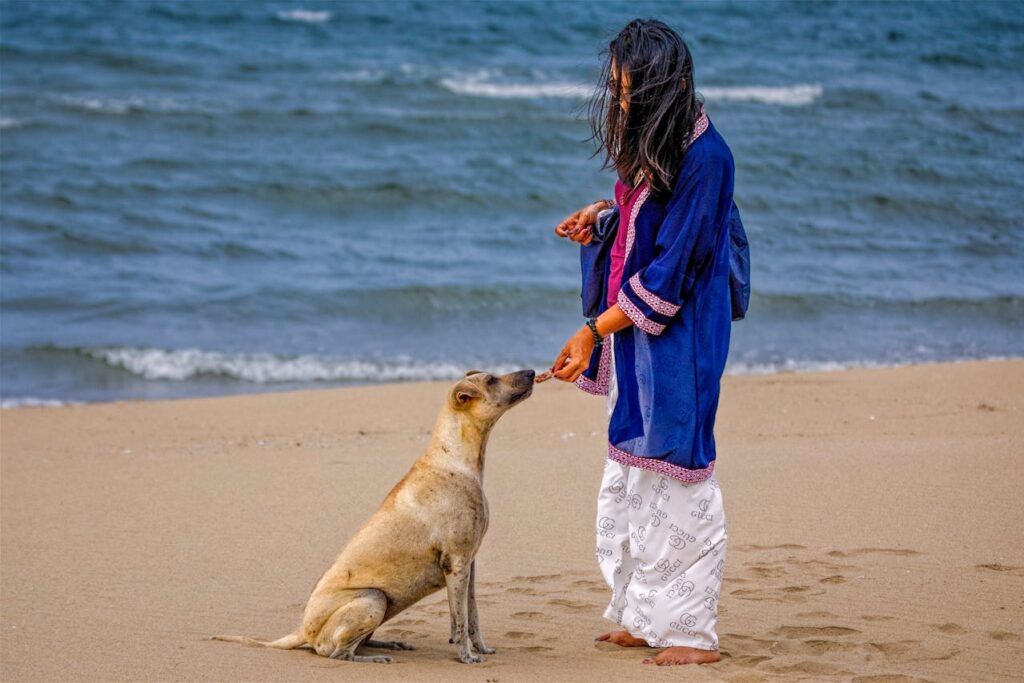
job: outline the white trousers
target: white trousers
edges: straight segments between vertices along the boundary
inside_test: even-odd
[[[609,459],[606,463],[597,506],[597,558],[601,572],[612,591],[612,598],[603,616],[654,647],[685,646],[708,650],[718,650],[716,630],[717,606],[722,583],[727,537],[722,499],[716,475],[695,484],[688,484],[652,471],[623,465]],[[613,369],[608,400],[608,412],[610,417],[617,393]]]

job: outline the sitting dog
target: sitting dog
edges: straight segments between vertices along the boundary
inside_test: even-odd
[[[485,449],[490,431],[502,414],[531,395],[535,376],[531,369],[497,377],[474,369],[451,388],[425,453],[388,495],[380,507],[351,540],[315,586],[304,610],[303,623],[296,631],[270,643],[240,636],[216,636],[212,639],[280,649],[308,648],[323,656],[358,662],[391,662],[391,657],[356,655],[357,647],[413,650],[408,643],[370,640],[375,630],[402,611],[443,587],[447,588],[451,619],[451,642],[458,646],[458,659],[466,664],[484,661],[480,655],[495,653],[481,639],[475,595],[475,557],[488,525],[488,507],[482,486]]]

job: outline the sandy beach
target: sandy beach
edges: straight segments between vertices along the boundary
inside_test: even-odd
[[[268,651],[207,640],[215,632],[277,638],[294,628],[315,579],[421,451],[449,383],[403,384],[222,398],[10,409],[0,413],[2,457],[2,662],[2,680],[318,680],[571,681],[652,679],[697,680],[1010,681],[1024,672],[1024,418],[1024,360],[726,378],[718,421],[719,465],[730,535],[719,627],[723,661],[711,666],[657,669],[640,665],[646,652],[594,645],[593,637],[609,628],[600,616],[608,597],[593,556],[593,508],[606,451],[603,401],[565,385],[548,383],[498,424],[490,443],[485,472],[492,522],[478,561],[482,629],[497,653],[476,667],[458,663],[448,639],[447,603],[440,592],[385,625],[378,633],[411,641],[418,650],[398,654],[393,665],[349,664],[298,652]]]

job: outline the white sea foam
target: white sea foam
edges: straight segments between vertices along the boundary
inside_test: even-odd
[[[825,372],[848,370],[856,368],[873,368],[894,367],[901,364],[895,363],[887,363],[864,360],[838,361],[819,361],[787,359],[781,362],[751,363],[741,361],[731,362],[727,364],[725,372],[729,375],[761,375],[787,373]]]
[[[120,115],[143,111],[152,111],[169,113],[195,111],[202,109],[170,97],[147,97],[135,96],[113,97],[102,97],[83,95],[65,95],[52,96],[55,100],[65,107],[94,113]]]
[[[796,84],[798,85],[776,87],[770,86],[709,87],[698,89],[707,101],[742,101],[757,102],[787,106],[804,106],[812,103],[821,97],[825,91],[821,84]]]
[[[564,82],[534,83],[503,83],[474,75],[468,76],[443,78],[440,82],[442,86],[454,93],[473,96],[497,98],[570,98],[577,99],[589,97],[593,91],[593,86],[578,83]],[[707,101],[744,101],[789,106],[801,106],[810,104],[822,96],[825,89],[819,84],[799,84],[788,86],[749,86],[700,88],[699,91]]]
[[[65,401],[50,399],[44,399],[32,397],[15,397],[0,399],[0,409],[4,409],[26,407],[52,407],[78,404],[74,401]]]
[[[324,23],[331,19],[332,13],[328,11],[320,10],[293,9],[295,10],[282,10],[277,12],[276,15],[281,21],[290,21],[315,24]]]
[[[450,91],[458,94],[483,97],[500,98],[583,98],[589,96],[593,91],[593,87],[576,83],[562,82],[540,83],[495,83],[476,77],[445,78],[440,81],[441,85]]]
[[[0,117],[0,130],[4,130],[19,127],[25,123],[23,121],[10,117]]]
[[[336,359],[307,355],[289,357],[263,353],[227,353],[194,349],[170,350],[151,348],[107,348],[88,351],[87,355],[146,379],[161,380],[185,380],[200,376],[217,376],[258,383],[306,382],[327,381],[356,381],[375,382],[454,379],[462,376],[471,364],[419,361],[402,357],[383,361]],[[509,372],[520,369],[521,366],[487,365],[492,372]]]

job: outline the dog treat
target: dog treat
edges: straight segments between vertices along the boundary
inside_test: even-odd
[[[540,373],[535,376],[535,383],[540,383],[544,382],[548,380],[552,377],[552,372],[546,371],[547,372]]]

